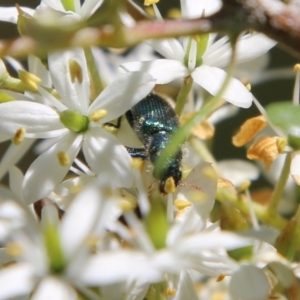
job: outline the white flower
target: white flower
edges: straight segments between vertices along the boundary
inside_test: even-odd
[[[21,6],[21,10],[28,14],[32,16],[38,17],[38,14],[45,8],[52,9],[56,11],[62,12],[65,14],[72,15],[78,18],[87,18],[93,14],[96,10],[98,8],[103,4],[103,0],[87,0],[82,4],[77,0],[66,1],[56,0],[42,0],[40,5],[35,9],[30,8]],[[6,22],[10,22],[16,24],[18,20],[18,12],[16,7],[1,7],[0,12],[0,20]]]
[[[34,139],[25,139],[20,143],[14,143],[13,141],[6,151],[1,160],[0,167],[0,179],[4,176],[10,167],[15,165],[24,155],[30,148],[35,141]],[[42,63],[40,59],[32,55],[28,56],[28,66],[29,72],[35,75],[41,79],[41,85],[48,88],[52,87],[50,75],[48,71]],[[19,99],[21,98],[25,100],[46,103],[45,99],[39,95],[35,93],[29,92],[24,92],[24,94],[10,91],[8,90],[4,90],[0,92],[8,95],[13,99]],[[22,65],[12,58],[6,57],[6,58],[14,68],[16,72],[17,71],[22,68]],[[4,135],[3,140],[11,138]]]
[[[1,218],[6,210],[6,216],[15,230],[11,230],[6,251],[11,257],[7,262],[15,261],[12,266],[2,267],[0,271],[0,299],[5,299],[32,294],[32,299],[74,299],[68,297],[75,294],[75,289],[86,295],[92,295],[92,299],[96,299],[94,294],[80,281],[79,276],[87,258],[91,252],[91,244],[87,241],[106,234],[105,225],[110,220],[111,210],[115,205],[113,193],[109,195],[102,191],[95,185],[86,188],[76,196],[61,222],[59,222],[57,209],[51,205],[43,206],[41,213],[41,223],[35,219],[26,207],[11,200],[6,204],[14,205],[22,213],[21,218],[15,214],[13,210],[4,209],[7,205],[0,205]],[[16,219],[23,222],[16,229]],[[100,244],[105,244],[105,238]],[[49,294],[55,298],[50,298]]]
[[[8,136],[18,134],[20,129],[25,138],[40,138],[61,137],[54,145],[35,160],[25,174],[24,183],[24,200],[28,203],[34,202],[50,193],[60,181],[64,178],[80,149],[81,145],[87,162],[96,175],[103,171],[105,174],[100,178],[114,186],[130,186],[132,180],[131,176],[130,157],[125,148],[119,144],[115,137],[102,129],[101,125],[108,121],[113,120],[123,114],[152,90],[154,86],[154,79],[146,73],[138,72],[119,77],[104,90],[90,106],[89,92],[89,79],[83,50],[78,49],[71,51],[53,53],[49,55],[49,67],[53,84],[61,98],[61,102],[41,87],[39,91],[56,109],[43,104],[27,101],[14,101],[1,104],[0,109],[1,122],[0,129],[2,133]]]
[[[226,255],[225,249],[232,249],[253,244],[252,239],[242,238],[234,234],[226,232],[220,232],[217,224],[207,226],[206,221],[213,205],[216,181],[215,177],[209,177],[208,170],[214,171],[208,164],[202,164],[197,171],[203,173],[200,181],[202,192],[201,200],[193,187],[181,187],[190,191],[189,205],[179,211],[173,223],[167,231],[164,247],[157,249],[145,225],[137,219],[133,213],[129,212],[123,214],[130,230],[126,229],[121,236],[123,240],[127,240],[132,245],[133,249],[123,250],[119,249],[105,253],[100,253],[90,257],[81,273],[81,280],[88,285],[98,285],[115,284],[126,281],[147,285],[165,280],[177,291],[177,280],[179,275],[184,276],[185,272],[192,269],[209,276],[217,276],[223,272],[230,272],[236,268],[236,264]],[[163,217],[164,211],[157,212],[151,221],[155,223]],[[179,288],[182,289],[182,280],[192,288],[194,288],[190,280],[181,278],[179,282]],[[196,171],[188,182],[193,183],[196,179]],[[183,289],[180,294],[188,292]],[[165,229],[160,228],[163,232]]]
[[[60,12],[62,12],[70,14],[74,14],[74,13],[82,18],[86,18],[92,15],[96,10],[98,8],[102,5],[103,1],[104,0],[85,0],[81,5],[81,1],[75,0],[68,1],[54,0],[42,0],[41,4],[44,4],[49,7]],[[43,7],[43,5],[40,6]]]
[[[175,39],[170,39],[150,41],[149,43],[158,53],[167,58],[141,62],[134,62],[122,64],[121,67],[128,71],[135,71],[140,70],[147,71],[157,80],[157,84],[165,84],[177,79],[182,79],[187,76],[191,75],[194,81],[212,95],[216,95],[225,79],[226,73],[223,69],[227,67],[231,53],[231,48],[228,37],[224,37],[216,40],[217,34],[209,34],[207,41],[205,35],[199,37],[200,41],[196,42],[193,38],[185,38],[182,43]],[[260,34],[246,34],[238,41],[237,48],[237,63],[249,61],[263,54],[275,45],[275,42]],[[239,80],[232,78],[230,84],[223,96],[225,100],[239,107],[248,108],[252,102],[252,95],[247,89]],[[205,15],[211,14],[218,6],[219,1],[199,1],[182,0],[181,3],[183,17],[189,18],[202,15],[204,9]],[[198,51],[204,52],[199,56]]]

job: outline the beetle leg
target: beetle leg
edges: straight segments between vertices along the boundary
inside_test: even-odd
[[[131,157],[136,158],[140,158],[144,160],[146,160],[148,158],[148,154],[146,150],[147,149],[141,148],[137,148],[127,147],[126,145],[126,148]]]
[[[110,122],[106,122],[104,125],[104,126],[111,127],[116,128],[114,129],[119,129],[121,126],[122,116],[121,116],[117,119],[117,123],[115,124]]]

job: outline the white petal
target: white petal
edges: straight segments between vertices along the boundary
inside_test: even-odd
[[[188,299],[191,300],[197,300],[199,299],[195,290],[195,285],[192,280],[190,276],[187,271],[182,271],[180,274],[179,284],[175,295],[174,300]]]
[[[165,84],[170,82],[176,79],[185,77],[190,74],[188,70],[183,63],[177,60],[157,59],[157,60],[138,62],[134,62],[126,63],[121,65],[124,69],[131,72],[136,71],[141,71],[146,72],[152,75],[155,80],[156,78],[156,84]]]
[[[20,200],[22,199],[22,185],[24,176],[20,169],[14,166],[10,168],[9,173],[9,185],[11,190],[16,197]]]
[[[32,145],[35,141],[34,139],[25,139],[20,145],[16,145],[12,143],[6,151],[3,157],[2,158],[0,165],[0,179],[5,175],[9,168],[10,167],[14,165],[19,161]]]
[[[155,85],[155,80],[149,74],[141,72],[134,72],[132,73],[124,74],[118,77],[111,83],[103,91],[92,104],[89,109],[89,113],[99,109],[103,109],[107,110],[108,114],[105,118],[101,119],[101,123],[103,123],[114,119],[125,113],[129,109],[149,94]]]
[[[217,250],[224,249],[230,250],[245,246],[253,245],[253,239],[247,238],[242,237],[233,233],[229,232],[221,231],[223,232],[212,231],[214,232],[204,232],[197,234],[191,235],[186,237],[181,240],[180,244],[176,245],[176,251],[183,255],[191,252],[192,251],[197,251],[199,252],[203,250]]]
[[[300,151],[297,151],[292,154],[292,158],[290,170],[291,175],[295,181],[297,185],[300,185]]]
[[[103,0],[85,0],[81,8],[81,12],[80,13],[81,17],[86,18],[90,17],[97,9],[98,8],[99,8],[101,4],[102,6]]]
[[[206,65],[202,65],[194,70],[192,76],[196,83],[197,83],[211,94],[216,95],[220,89],[225,79],[226,75],[225,71],[215,67],[211,67]],[[232,78],[229,85],[226,90],[222,98],[231,103],[239,107],[245,108],[249,108],[252,103],[252,95],[247,89],[238,79]]]
[[[203,60],[205,65],[215,66],[216,67],[224,67],[228,65],[231,51],[231,47],[228,36],[225,36],[215,41],[210,39],[211,44],[207,48],[203,56]]]
[[[72,300],[76,300],[78,299],[76,294],[74,290],[62,280],[58,277],[46,277],[41,281],[36,290],[31,298],[33,300],[67,300],[65,299]]]
[[[89,260],[87,262],[81,273],[81,280],[85,283],[91,285],[99,284],[102,285],[112,284],[137,279],[140,281],[151,282],[157,282],[163,279],[163,273],[153,267],[152,261],[143,253],[131,251],[120,251],[116,252],[111,252],[101,253],[100,255],[96,255]]]
[[[0,10],[0,20],[6,22],[10,22],[16,24],[18,20],[18,12],[16,7],[1,7]],[[29,8],[25,7],[21,7],[21,11],[22,10],[31,15],[33,15],[34,11],[34,9]]]
[[[149,44],[153,49],[159,53],[164,57],[171,60],[178,60],[179,62],[183,62],[184,56],[184,51],[183,47],[177,39],[163,39],[161,40],[153,40],[149,42]]]
[[[44,0],[41,2],[47,5],[51,8],[55,10],[61,11],[62,12],[66,12],[66,10],[65,10],[61,1],[53,0]]]
[[[237,63],[242,63],[250,61],[264,54],[276,45],[275,41],[270,39],[262,34],[247,34],[243,36],[238,40],[237,49],[237,57],[236,59]],[[224,67],[228,66],[229,60],[232,52],[231,48],[230,43],[226,43],[214,50],[213,54],[208,56],[209,61],[211,62],[213,66]],[[214,55],[214,62],[213,59],[212,55]],[[216,56],[217,52],[219,54]],[[210,52],[210,49],[207,50]]]
[[[230,160],[226,160],[218,162],[218,170],[220,171],[220,175],[224,178],[230,181],[236,186],[238,186],[246,180],[255,180],[259,177],[260,173],[260,172],[257,166],[251,163],[244,160],[234,159],[228,159]]]
[[[38,157],[31,165],[27,171],[24,178],[23,187],[24,201],[28,204],[32,203],[48,195],[55,187],[60,182],[61,182],[68,171],[80,148],[79,147],[82,140],[82,136],[73,134],[70,133],[57,142],[57,143]],[[60,152],[65,152],[69,157],[69,164],[63,167],[59,162],[57,155]]]
[[[85,115],[87,114],[87,110],[89,103],[89,86],[90,86],[86,61],[83,49],[73,49],[73,50],[53,52],[49,55],[48,59],[49,65],[49,70],[51,74],[52,81],[55,88],[58,92],[60,96],[62,101],[69,109],[73,110],[78,111]],[[81,68],[82,82],[79,82],[76,77],[73,83],[71,79],[70,68],[70,61],[76,61]]]
[[[243,299],[241,300],[251,300],[256,299],[258,300],[263,299],[267,299],[269,294],[270,285],[267,277],[264,272],[254,266],[250,265],[242,265],[239,270],[234,273],[231,279],[229,286],[229,291],[233,300]]]
[[[61,240],[64,251],[67,260],[71,260],[73,255],[80,250],[80,247],[84,247],[84,241],[87,240],[88,236],[96,225],[97,221],[101,214],[101,207],[104,205],[103,200],[103,196],[95,186],[89,186],[76,196],[68,209],[68,212],[62,220],[60,234],[61,232]]]
[[[203,16],[208,16],[216,12],[221,8],[222,4],[222,2],[217,0],[208,0],[210,1],[204,0],[181,0],[181,6],[184,2],[186,6],[186,10],[183,16],[183,17],[188,18],[197,18]]]
[[[195,167],[188,176],[184,182],[187,184],[187,187],[178,187],[178,193],[184,195],[187,200],[193,203],[195,209],[201,218],[203,222],[207,219],[213,207],[215,202],[215,198],[217,187],[217,175],[211,165],[207,163],[202,162]],[[179,194],[177,197],[180,198]]]
[[[114,136],[99,128],[94,128],[89,132],[87,132],[83,145],[83,151],[86,160],[91,169],[99,176],[99,181],[105,185],[116,187],[130,187],[133,182],[133,174],[131,168],[131,158],[124,146],[120,145]]]
[[[13,101],[0,104],[0,129],[1,133],[10,134],[15,134],[17,130],[21,128],[25,128],[26,133],[41,133],[49,131],[53,131],[64,128],[62,124],[59,119],[59,116],[56,111],[49,107],[45,105],[28,101],[17,101]]]
[[[33,270],[29,265],[23,264],[14,264],[6,268],[2,268],[0,274],[0,287],[1,285],[0,294],[0,299],[11,299],[18,296],[26,295],[30,293],[33,287],[34,283],[32,275],[33,275]]]
[[[45,66],[38,57],[31,55],[29,55],[28,58],[28,65],[29,71],[39,77],[42,81],[41,85],[45,87],[51,88],[51,81],[50,74],[46,67]]]

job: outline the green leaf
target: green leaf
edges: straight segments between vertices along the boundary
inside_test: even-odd
[[[293,102],[286,101],[284,102],[272,103],[266,107],[267,113],[272,123],[277,126],[284,132],[288,135],[291,135],[295,137],[300,137],[300,106],[296,106],[291,103]]]

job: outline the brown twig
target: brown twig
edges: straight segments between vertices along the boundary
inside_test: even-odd
[[[134,27],[116,27],[108,24],[97,27],[84,28],[70,33],[67,39],[61,44],[48,44],[30,37],[22,37],[12,40],[0,40],[0,57],[8,55],[16,57],[25,56],[29,54],[34,54],[45,55],[49,50],[53,50],[72,47],[98,46],[105,47],[122,47],[131,46],[148,39],[174,37],[205,33],[210,32],[220,32],[235,36],[246,30],[255,30],[264,34],[280,43],[295,56],[300,58],[300,6],[293,4],[288,5],[279,1],[269,0],[223,0],[223,7],[216,14],[203,18],[191,20],[166,20],[162,22],[158,20],[143,20],[141,17]]]

